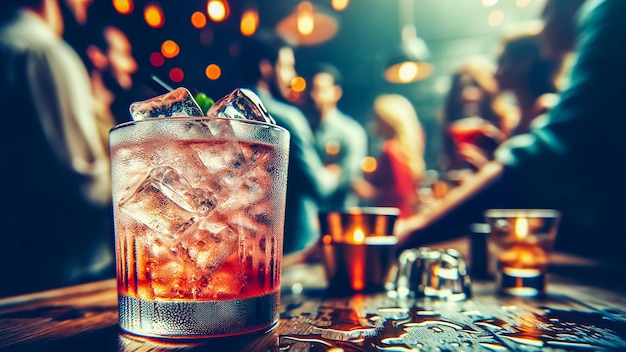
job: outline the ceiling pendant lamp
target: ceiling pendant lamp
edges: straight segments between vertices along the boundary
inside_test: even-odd
[[[339,25],[338,20],[333,12],[320,5],[311,3],[310,1],[302,1],[296,7],[293,12],[284,18],[277,24],[275,29],[277,33],[297,45],[304,46],[313,46],[328,41],[336,35]]]
[[[399,49],[391,55],[388,61],[384,76],[388,82],[404,84],[419,81],[424,79],[431,75],[433,71],[433,66],[425,61],[429,56],[429,51],[427,46],[423,39],[417,36],[414,20],[414,15],[413,0],[399,0],[399,16],[402,27],[401,30],[401,37],[402,41]]]

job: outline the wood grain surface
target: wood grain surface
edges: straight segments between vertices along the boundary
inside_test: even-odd
[[[117,295],[114,279],[32,294],[0,299],[0,351],[180,351],[184,350],[215,351],[448,351],[478,351],[511,350],[515,351],[626,350],[626,298],[620,278],[611,277],[611,272],[581,258],[558,257],[551,266],[547,297],[539,299],[527,299],[495,295],[494,283],[489,280],[473,281],[471,298],[459,303],[421,298],[399,299],[386,292],[363,294],[329,294],[322,266],[318,263],[296,264],[283,269],[279,325],[271,331],[253,336],[220,339],[195,343],[158,342],[125,335],[118,328]]]

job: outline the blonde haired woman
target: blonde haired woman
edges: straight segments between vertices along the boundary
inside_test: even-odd
[[[411,102],[406,98],[397,94],[383,94],[376,98],[373,105],[373,109],[375,132],[383,138],[384,142],[377,160],[377,169],[366,176],[364,180],[358,181],[354,184],[356,194],[371,205],[376,206],[392,206],[400,209],[400,217],[406,217],[416,212],[419,203],[417,189],[425,168],[424,158],[424,134],[416,112]]]

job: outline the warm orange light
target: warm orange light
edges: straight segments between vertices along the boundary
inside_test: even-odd
[[[365,240],[365,235],[362,229],[358,228],[354,230],[352,238],[354,244],[362,244]]]
[[[524,240],[527,237],[529,228],[528,219],[524,218],[517,218],[515,222],[514,228],[515,234],[516,239],[520,240]]]
[[[354,263],[351,267],[352,274],[350,283],[351,287],[354,291],[360,291],[365,288],[364,267],[364,263]]]
[[[248,37],[253,35],[256,31],[258,27],[259,23],[259,15],[257,9],[249,9],[243,12],[240,24],[240,30],[243,35]]]
[[[200,29],[204,27],[206,25],[207,21],[206,16],[201,12],[197,11],[192,14],[191,18],[191,22],[193,26],[194,27]]]
[[[419,67],[417,63],[413,62],[405,62],[400,65],[398,72],[398,78],[401,83],[408,83],[414,80],[417,76],[419,72]]]
[[[161,52],[164,57],[170,59],[176,56],[180,53],[180,48],[178,44],[175,41],[171,40],[165,40],[161,46]]]
[[[210,19],[215,22],[221,22],[228,18],[230,10],[227,0],[209,0],[207,4],[207,13]]]
[[[489,26],[493,27],[497,27],[501,25],[503,23],[504,19],[504,12],[501,10],[495,10],[489,15],[488,20],[488,22]]]
[[[304,36],[309,35],[314,31],[313,5],[307,1],[303,1],[298,5],[297,10],[297,28],[299,33]]]
[[[332,236],[328,234],[327,234],[323,236],[322,239],[323,244],[331,244],[332,242]]]
[[[295,76],[291,81],[290,84],[291,90],[298,93],[303,92],[306,88],[306,81],[303,77],[299,76]]]
[[[205,68],[205,73],[208,79],[213,80],[218,80],[221,75],[221,69],[219,65],[215,64],[210,64]]]
[[[150,27],[155,28],[161,28],[164,24],[164,17],[163,12],[160,6],[156,4],[151,4],[146,6],[144,10],[144,18],[146,22]]]
[[[531,0],[516,0],[516,6],[520,8],[526,7],[530,4]]]
[[[377,168],[377,162],[375,158],[370,156],[363,158],[361,162],[361,168],[363,172],[369,173],[374,172]]]
[[[341,147],[339,142],[335,140],[330,140],[325,144],[324,148],[326,154],[330,156],[335,156],[339,154]]]
[[[181,82],[184,78],[184,72],[182,69],[178,68],[172,68],[169,73],[169,78],[174,82]]]
[[[337,11],[342,11],[346,9],[349,3],[349,0],[332,0],[331,3],[332,8]]]
[[[352,256],[352,261],[349,266],[350,274],[350,285],[353,291],[360,291],[364,289],[366,280],[365,279],[366,254],[365,252],[366,246],[362,245],[365,239],[365,235],[361,229],[357,227],[353,233],[353,239],[351,248],[354,250],[354,256]]]
[[[126,15],[127,15],[133,12],[134,8],[134,4],[132,0],[113,0],[113,6],[116,11],[121,14]]]
[[[149,59],[151,64],[156,67],[161,67],[164,63],[164,57],[161,53],[157,52],[153,52],[150,56]]]
[[[331,235],[333,240],[339,242],[343,242],[345,241],[343,237],[343,231],[342,233],[343,228],[341,216],[338,212],[333,212],[328,215],[328,231]]]

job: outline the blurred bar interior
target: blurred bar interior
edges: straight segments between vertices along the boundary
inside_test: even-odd
[[[436,160],[441,143],[438,119],[445,94],[449,90],[451,73],[468,57],[479,56],[495,61],[503,34],[523,26],[530,26],[539,19],[544,0],[357,0],[242,0],[195,0],[191,1],[141,0],[95,0],[93,5],[111,7],[112,21],[122,26],[131,39],[134,55],[139,65],[136,84],[148,84],[150,75],[155,74],[173,87],[184,86],[195,92],[204,92],[211,97],[221,97],[240,85],[239,69],[236,64],[241,38],[255,34],[260,26],[273,28],[280,34],[290,38],[296,43],[296,68],[301,76],[317,62],[330,62],[339,68],[344,76],[343,97],[339,104],[340,108],[366,126],[371,117],[371,102],[379,93],[398,93],[410,98],[428,135],[425,159],[428,169],[436,168]],[[408,48],[414,59],[421,55],[419,65],[396,67],[394,73],[406,76],[394,78],[384,71],[391,63],[399,63],[398,50],[405,56]],[[302,93],[304,86],[301,79],[294,81],[295,94]]]

